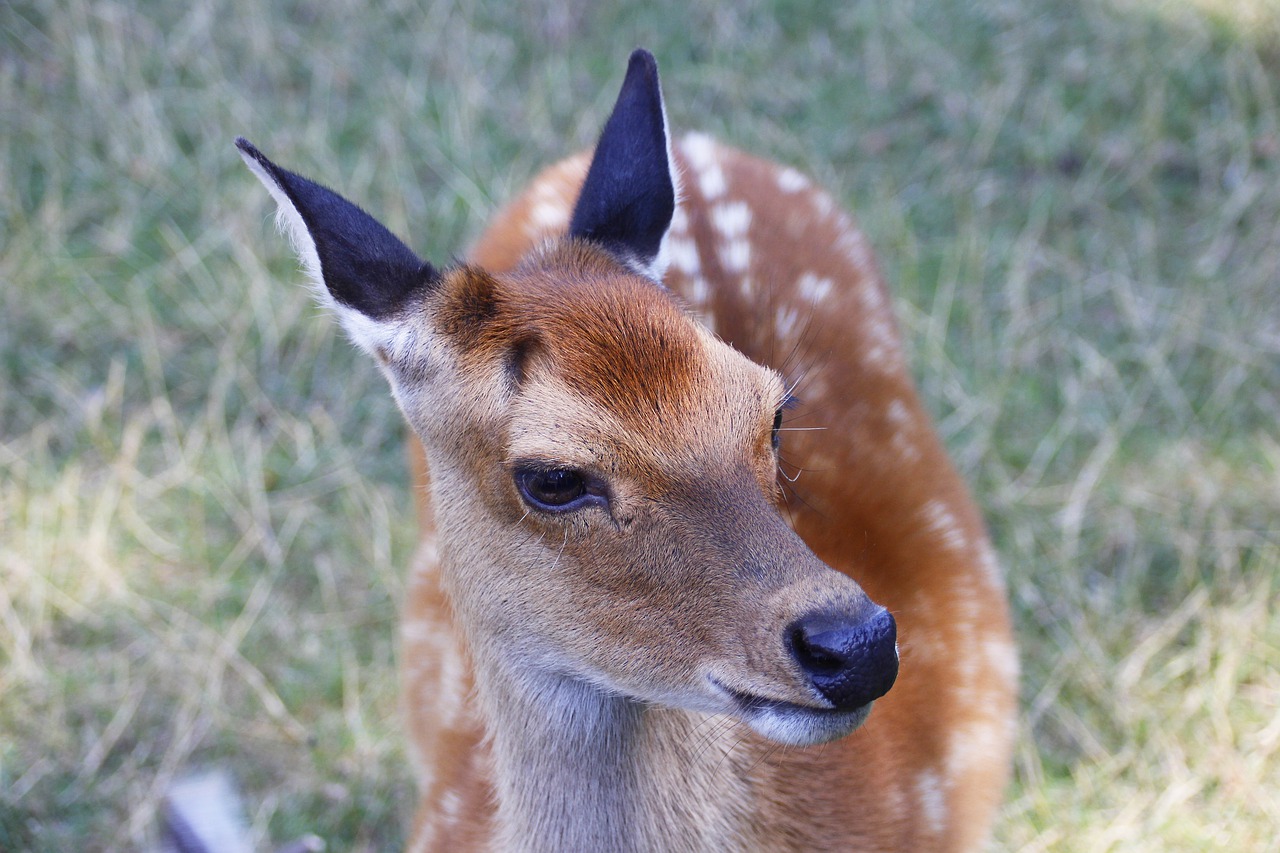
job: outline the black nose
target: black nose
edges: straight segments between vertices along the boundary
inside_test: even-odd
[[[823,612],[807,614],[791,626],[789,637],[792,654],[813,686],[840,711],[855,710],[884,695],[896,680],[898,669],[895,620],[887,610],[876,606],[870,616],[852,616]]]

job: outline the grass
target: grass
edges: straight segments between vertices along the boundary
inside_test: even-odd
[[[283,163],[341,187],[437,261],[462,251],[489,214],[542,164],[590,143],[609,105],[630,47],[646,44],[662,62],[672,121],[804,168],[857,212],[893,287],[925,399],[985,510],[1008,571],[1023,660],[1024,733],[994,847],[1004,850],[1267,849],[1280,831],[1280,329],[1280,8],[1271,0],[1119,0],[849,4],[689,2],[624,10],[581,1],[267,4],[20,0],[0,6],[0,323],[0,850],[137,849],[153,841],[158,797],[177,775],[208,764],[230,766],[245,789],[252,831],[265,846],[315,831],[335,849],[397,849],[413,803],[397,718],[394,621],[414,532],[399,418],[379,378],[316,313],[267,217],[267,199],[230,147],[241,132]]]

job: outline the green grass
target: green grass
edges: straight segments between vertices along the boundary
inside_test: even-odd
[[[699,129],[811,172],[856,211],[890,279],[926,401],[984,508],[1008,570],[1024,666],[1024,729],[995,847],[1010,850],[1265,850],[1280,833],[1280,192],[1280,7],[1272,0],[1124,0],[814,4],[795,1],[655,4],[624,11],[582,1],[286,4],[20,0],[0,5],[0,653],[0,849],[84,850],[145,847],[153,837],[158,798],[175,776],[209,764],[230,766],[245,789],[250,822],[263,845],[314,831],[337,849],[396,849],[414,801],[397,719],[394,620],[414,531],[399,419],[379,377],[314,309],[268,217],[269,203],[230,145],[242,133],[282,163],[342,188],[436,261],[463,251],[490,213],[542,164],[589,144],[606,114],[630,48],[641,43],[659,55],[674,125]]]

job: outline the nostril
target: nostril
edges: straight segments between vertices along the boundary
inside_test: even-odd
[[[793,629],[791,638],[793,653],[805,671],[813,673],[832,673],[841,669],[845,666],[846,659],[839,636],[833,631],[808,632],[804,627],[798,626]]]
[[[898,665],[896,645],[896,622],[887,610],[877,607],[871,616],[823,613],[808,614],[793,625],[788,636],[792,655],[814,688],[839,709],[846,710],[860,707],[884,695],[896,680]]]

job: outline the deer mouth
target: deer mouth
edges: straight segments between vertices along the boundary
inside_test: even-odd
[[[711,683],[734,704],[738,716],[759,734],[767,738],[787,745],[804,746],[828,742],[846,736],[858,728],[867,720],[872,708],[871,702],[852,710],[816,707],[763,696],[731,688],[714,678],[710,678]]]

